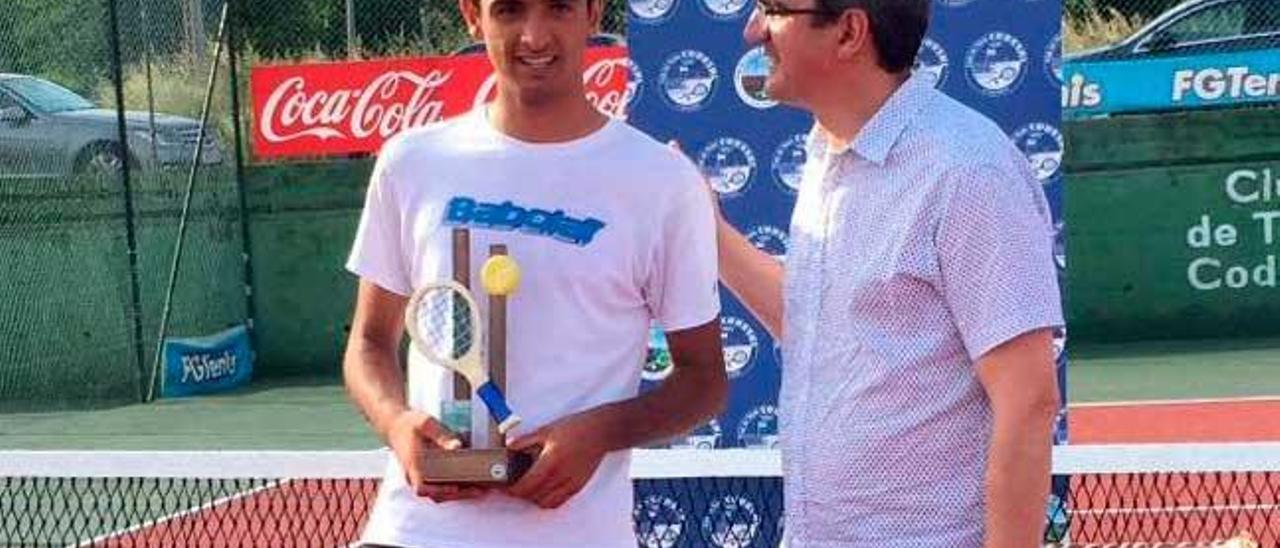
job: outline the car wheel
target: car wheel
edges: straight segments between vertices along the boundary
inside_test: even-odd
[[[117,176],[123,169],[125,160],[124,155],[119,146],[113,143],[99,143],[91,146],[81,153],[76,165],[76,173],[105,176]]]

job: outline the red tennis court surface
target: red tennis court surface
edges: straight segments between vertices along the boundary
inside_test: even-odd
[[[1280,398],[1240,398],[1236,399],[1090,404],[1072,406],[1069,411],[1069,438],[1072,444],[1245,442],[1280,441]]]

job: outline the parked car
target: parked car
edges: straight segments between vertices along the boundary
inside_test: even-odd
[[[131,168],[144,170],[188,166],[193,159],[200,130],[197,120],[170,115],[131,111],[125,112],[129,149],[121,145],[116,110],[99,108],[87,99],[57,84],[32,76],[0,73],[0,178],[35,178],[58,177],[87,172],[113,173],[121,169],[127,159]],[[203,164],[219,164],[225,158],[216,136],[208,132],[201,160]]]
[[[1274,49],[1280,49],[1280,0],[1189,0],[1162,14],[1129,37],[1114,45],[1078,53],[1067,57],[1067,61],[1098,61],[1183,56]]]

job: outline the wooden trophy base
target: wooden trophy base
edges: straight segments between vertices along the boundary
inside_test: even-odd
[[[440,484],[449,483],[503,485],[515,483],[532,465],[534,459],[530,454],[499,448],[491,449],[427,450],[423,460],[423,474],[425,482]]]

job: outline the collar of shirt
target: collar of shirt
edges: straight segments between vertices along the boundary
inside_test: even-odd
[[[821,158],[827,154],[837,157],[851,150],[860,157],[877,165],[882,165],[900,136],[913,120],[925,103],[933,87],[925,78],[912,76],[897,89],[871,119],[865,124],[851,144],[838,150],[828,150],[828,143],[817,123],[811,128],[806,141],[806,152],[810,158]]]

